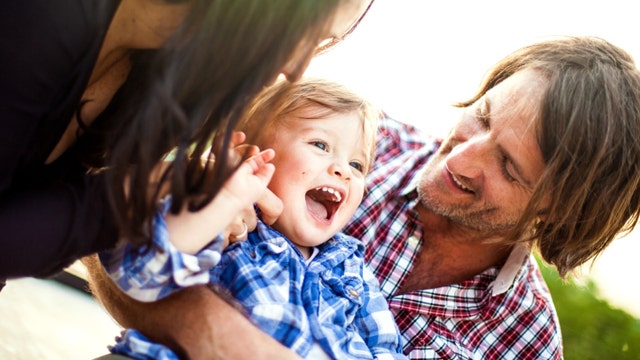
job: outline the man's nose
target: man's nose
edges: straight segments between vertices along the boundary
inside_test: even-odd
[[[457,144],[451,151],[446,160],[446,164],[449,170],[457,176],[475,180],[482,178],[484,169],[486,169],[487,163],[490,158],[490,150],[486,136],[479,136],[468,139],[467,141]]]

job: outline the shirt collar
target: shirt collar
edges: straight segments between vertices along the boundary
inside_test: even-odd
[[[523,244],[516,244],[512,250],[507,260],[499,272],[495,280],[490,285],[492,288],[492,295],[494,296],[499,295],[504,293],[512,287],[518,279],[518,275],[522,270],[525,262],[530,254],[530,250]]]
[[[480,316],[482,311],[493,298],[508,291],[526,274],[526,262],[529,256],[529,250],[523,245],[518,244],[513,248],[503,268],[492,267],[468,280],[459,283],[432,289],[427,289],[391,297],[389,303],[391,308],[409,309],[416,312],[431,316],[438,316],[448,318],[460,318],[472,320]]]
[[[490,285],[492,289],[492,295],[495,296],[504,293],[512,287],[518,278],[518,274],[522,269],[525,262],[531,251],[523,244],[517,244],[512,250],[507,260],[501,269],[500,269],[496,278]],[[424,169],[421,170],[414,173],[413,176],[406,186],[400,190],[400,195],[405,196],[417,193],[418,185]]]

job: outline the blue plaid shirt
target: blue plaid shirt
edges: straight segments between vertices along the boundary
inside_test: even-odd
[[[320,246],[317,256],[307,261],[283,235],[260,221],[255,232],[250,233],[247,241],[233,244],[226,249],[219,264],[208,271],[209,277],[204,281],[201,267],[197,267],[193,279],[181,272],[180,280],[190,284],[211,282],[225,289],[245,307],[251,320],[264,331],[303,357],[308,355],[314,344],[318,344],[332,359],[407,359],[402,353],[401,338],[392,314],[380,291],[378,282],[363,261],[364,245],[355,238],[339,234]],[[121,259],[150,258],[159,263],[153,266],[156,272],[145,270],[144,281],[140,281],[129,266],[140,261],[120,261],[120,266],[113,262],[107,268],[117,284],[131,296],[137,299],[152,300],[152,295],[164,296],[181,287],[170,271],[181,270],[175,264],[185,263],[188,256],[177,251],[166,239],[166,231],[156,231],[155,247],[140,251],[127,247],[123,252],[128,254]],[[140,359],[178,359],[170,350],[158,344],[152,344],[139,332],[129,328],[110,351]],[[165,225],[161,219],[156,219],[156,227]]]
[[[164,218],[171,204],[170,198],[168,196],[160,205],[153,222],[153,231],[152,244],[137,247],[124,243],[112,250],[102,251],[99,255],[101,261],[107,272],[117,285],[131,297],[139,301],[148,302],[160,299],[184,287],[201,284],[207,284],[210,278],[209,270],[219,262],[224,242],[221,234],[196,255],[184,254],[174,247],[168,239],[168,232]]]

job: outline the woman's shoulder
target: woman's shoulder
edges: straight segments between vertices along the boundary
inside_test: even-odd
[[[6,157],[18,162],[19,147],[32,154],[20,161],[25,164],[45,158],[57,141],[77,108],[101,47],[102,38],[119,3],[115,0],[94,1],[72,0],[26,0],[0,2],[0,87],[0,113],[6,133],[11,134],[11,140],[0,145],[0,158]],[[17,163],[6,164],[7,169],[16,169]]]
[[[46,84],[50,82],[64,83],[63,79],[77,78],[83,62],[91,62],[87,67],[92,68],[100,48],[104,36],[119,2],[114,0],[99,1],[59,0],[53,1],[43,0],[3,2],[0,6],[0,38],[2,42],[0,49],[0,73],[2,73],[2,83],[10,86],[19,81],[20,87],[29,86],[31,81],[34,86],[30,91],[50,91],[45,85],[38,88],[37,84]]]

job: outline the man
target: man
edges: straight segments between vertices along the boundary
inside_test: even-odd
[[[640,207],[640,73],[628,54],[606,42],[595,38],[565,38],[526,46],[499,62],[488,76],[479,92],[470,100],[459,105],[463,110],[460,119],[443,143],[429,141],[407,126],[385,118],[380,129],[376,165],[368,177],[369,187],[362,204],[347,231],[367,243],[366,260],[374,270],[405,339],[405,353],[416,359],[446,358],[465,359],[486,358],[553,359],[562,357],[560,329],[551,298],[530,251],[537,246],[544,260],[556,266],[562,276],[600,253],[620,232],[634,228]],[[220,299],[201,289],[189,289],[166,303],[143,308],[122,297],[98,294],[123,325],[137,327],[155,339],[181,348],[193,357],[212,357],[205,351],[235,351],[224,356],[244,356],[237,352],[253,350],[251,357],[284,358],[277,346],[255,334],[236,316],[233,325],[226,322],[231,313],[220,310]],[[160,318],[175,315],[181,325]],[[113,291],[108,283],[95,289]],[[174,304],[196,301],[183,307]]]

